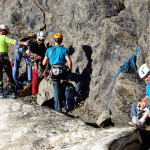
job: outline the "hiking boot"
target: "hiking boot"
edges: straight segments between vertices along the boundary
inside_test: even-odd
[[[34,94],[31,96],[32,100],[36,100],[37,98],[37,94]]]
[[[15,99],[19,97],[19,94],[17,93],[12,93],[12,97]]]
[[[129,125],[133,126],[136,125],[132,122],[128,122]]]
[[[4,89],[4,94],[7,95],[14,93],[13,92],[13,90],[9,85],[5,87],[7,88]]]
[[[0,93],[0,98],[4,98],[4,93]]]

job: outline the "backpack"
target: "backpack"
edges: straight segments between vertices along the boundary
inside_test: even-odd
[[[71,111],[73,106],[74,106],[75,101],[74,98],[75,90],[73,86],[72,85],[68,85],[65,89],[65,98],[66,112],[67,112]]]
[[[28,48],[28,47],[24,45],[17,45],[16,49],[19,55],[21,53],[23,58],[28,58],[28,54],[27,56],[26,51]],[[20,41],[27,42],[28,41],[29,42],[34,38],[30,37],[25,37],[21,39],[20,40]],[[22,48],[21,52],[20,49],[20,48]]]

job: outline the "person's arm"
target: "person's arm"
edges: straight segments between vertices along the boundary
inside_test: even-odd
[[[42,64],[45,65],[46,65],[48,61],[48,57],[44,57]]]
[[[26,50],[26,54],[29,56],[33,56],[35,58],[40,60],[41,58],[42,60],[41,56],[40,56],[36,54],[31,51],[30,50],[30,54],[29,55],[29,50]]]
[[[20,41],[13,39],[10,38],[6,36],[4,36],[4,41],[7,43],[15,45],[22,45],[29,46],[29,43],[27,42]]]
[[[67,56],[65,57],[68,63],[69,70],[72,71],[72,62],[70,56]]]
[[[28,42],[18,41],[18,45],[22,45],[29,46],[29,43]]]

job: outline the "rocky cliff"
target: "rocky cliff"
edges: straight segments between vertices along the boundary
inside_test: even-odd
[[[55,32],[60,32],[64,35],[63,45],[69,49],[73,63],[73,71],[81,73],[83,76],[84,88],[84,105],[74,115],[79,116],[86,122],[95,122],[97,118],[104,110],[108,101],[109,93],[112,87],[113,82],[119,68],[133,53],[137,47],[140,49],[138,54],[136,63],[138,67],[146,61],[150,66],[149,57],[149,18],[150,4],[148,0],[91,0],[93,1],[85,0],[25,0],[1,0],[0,5],[0,10],[1,18],[0,23],[6,24],[10,27],[11,33],[10,37],[17,38],[17,39],[25,35],[37,33],[40,29],[44,29],[46,31],[47,35],[46,43],[54,44],[52,38]],[[123,125],[129,121],[130,108],[133,101],[137,101],[142,98],[145,93],[145,83],[139,79],[138,75],[129,73],[124,73],[119,75],[109,103],[109,109],[111,110],[112,120],[115,125]]]

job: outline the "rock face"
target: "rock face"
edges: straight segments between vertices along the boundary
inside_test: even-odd
[[[115,124],[124,126],[124,124],[126,124],[129,122],[131,106],[134,101],[138,101],[142,99],[145,95],[145,90],[146,85],[138,76],[138,75],[126,73],[123,73],[118,76],[118,77],[115,88],[114,88],[110,102],[109,107],[112,112],[112,120],[114,123]],[[140,84],[143,83],[142,85]]]
[[[99,149],[101,150],[116,149],[114,150],[127,149],[138,150],[141,144],[141,140],[138,131],[131,127],[117,128],[113,128],[105,130],[101,130],[100,128],[95,128],[88,126],[83,122],[79,119],[74,119],[67,116],[63,114],[47,108],[23,103],[20,98],[16,100],[8,99],[0,99],[0,123],[1,121],[0,128],[0,150],[44,150],[49,149],[58,150],[62,149],[66,150],[75,149],[84,150],[88,149],[91,150],[95,150]]]
[[[54,44],[52,38],[56,32],[60,32],[63,34],[64,38],[63,42],[64,46],[68,48],[73,62],[73,71],[81,73],[83,76],[83,92],[85,103],[81,109],[83,116],[79,111],[78,114],[83,121],[95,122],[98,116],[102,113],[106,106],[108,98],[114,79],[119,68],[127,58],[129,58],[137,47],[140,49],[137,59],[137,68],[146,61],[150,66],[149,59],[149,16],[149,1],[147,0],[138,1],[132,0],[111,0],[107,1],[103,0],[91,0],[93,1],[85,0],[48,0],[44,1],[40,0],[19,0],[14,0],[13,3],[9,0],[2,0],[0,3],[1,23],[8,24],[11,31],[10,37],[19,38],[25,35],[37,33],[41,29],[45,29],[47,36],[46,43]],[[129,119],[130,109],[132,102],[139,100],[142,96],[144,90],[141,91],[140,87],[146,88],[144,82],[138,81],[138,77],[132,74],[126,74],[125,78],[119,77],[111,99],[109,108],[111,109],[113,121],[116,125],[123,125],[124,121],[120,119],[123,113],[126,123]]]

